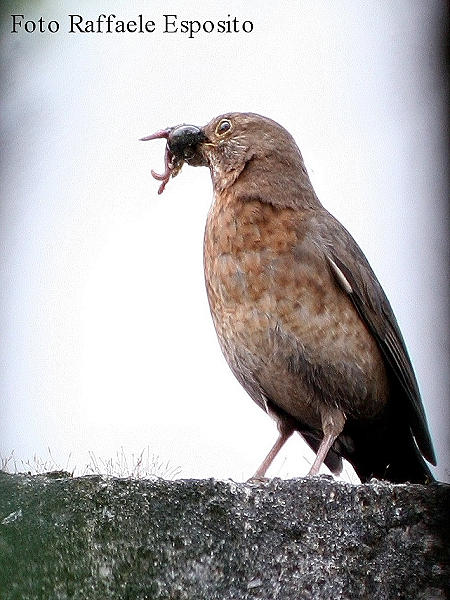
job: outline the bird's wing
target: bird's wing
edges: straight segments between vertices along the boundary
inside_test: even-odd
[[[405,407],[409,416],[410,426],[421,452],[430,463],[437,464],[417,382],[404,340],[389,302],[371,267],[360,248],[345,229],[336,228],[334,233],[339,237],[345,236],[345,240],[340,239],[335,245],[330,237],[327,241],[327,258],[332,271],[339,285],[350,298],[359,314],[375,338],[386,360],[404,392]]]

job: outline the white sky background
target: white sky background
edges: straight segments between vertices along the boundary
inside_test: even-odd
[[[220,353],[209,314],[203,282],[202,243],[204,225],[212,194],[208,170],[185,167],[160,197],[149,169],[163,170],[164,141],[138,142],[139,137],[181,122],[202,125],[218,114],[230,111],[254,111],[277,120],[292,133],[302,151],[321,202],[350,230],[365,252],[390,298],[415,365],[440,463],[436,472],[440,479],[449,480],[449,423],[447,287],[448,227],[444,209],[443,94],[436,68],[439,55],[435,21],[443,18],[441,1],[387,0],[369,3],[352,1],[246,2],[113,2],[77,2],[10,3],[9,13],[25,14],[25,19],[59,20],[60,33],[11,34],[9,17],[2,20],[2,103],[1,308],[1,396],[0,455],[7,458],[13,450],[17,463],[48,458],[48,447],[59,466],[84,472],[91,451],[101,462],[122,452],[131,459],[145,449],[180,471],[180,477],[249,478],[276,439],[276,427],[239,387]],[[141,13],[158,24],[154,34],[67,34],[68,13],[95,20],[102,11],[133,21]],[[177,14],[180,19],[218,20],[233,17],[254,22],[253,33],[196,35],[163,34],[163,14]],[[269,473],[282,476],[305,475],[307,448],[295,435]]]

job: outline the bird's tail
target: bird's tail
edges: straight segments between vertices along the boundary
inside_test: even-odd
[[[402,483],[406,482],[424,484],[432,482],[435,478],[417,446],[408,423],[401,419],[395,419],[391,417],[382,419],[377,423],[372,422],[366,426],[349,421],[345,429],[353,441],[351,451],[344,451],[343,454],[353,465],[362,482],[375,478],[390,481],[394,483]]]

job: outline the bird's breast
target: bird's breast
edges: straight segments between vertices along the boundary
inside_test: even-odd
[[[317,332],[318,321],[322,317],[327,318],[327,307],[337,293],[330,271],[314,245],[308,243],[307,219],[299,212],[288,209],[278,209],[255,200],[240,202],[230,201],[215,202],[211,208],[207,221],[204,246],[204,261],[207,290],[213,316],[217,327],[227,335],[235,336],[253,320],[255,328],[263,334],[268,333],[269,323],[283,325],[303,339]]]
[[[230,195],[215,200],[208,215],[204,244],[204,264],[206,285],[212,316],[222,349],[234,372],[245,370],[252,373],[261,385],[280,404],[315,403],[316,387],[308,384],[315,373],[332,373],[335,392],[341,396],[348,390],[350,396],[366,397],[370,395],[383,395],[383,390],[371,389],[385,365],[371,335],[361,321],[349,298],[338,286],[323,254],[310,236],[307,214],[291,209],[280,209],[256,200],[238,201]]]

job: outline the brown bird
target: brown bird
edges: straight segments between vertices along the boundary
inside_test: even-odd
[[[279,438],[254,476],[262,477],[292,432],[298,431],[317,455],[309,474],[316,475],[324,462],[336,475],[342,470],[342,456],[352,464],[362,482],[374,477],[395,482],[426,482],[434,479],[425,460],[437,464],[414,371],[392,308],[365,256],[350,234],[321,204],[311,184],[300,152],[292,136],[273,120],[251,113],[229,113],[216,118],[202,128],[186,124],[168,128],[142,139],[167,138],[164,174],[151,174],[162,182],[159,193],[185,163],[210,169],[215,196],[207,220],[204,241],[204,269],[209,304],[221,349],[234,375],[256,403],[278,422]]]

